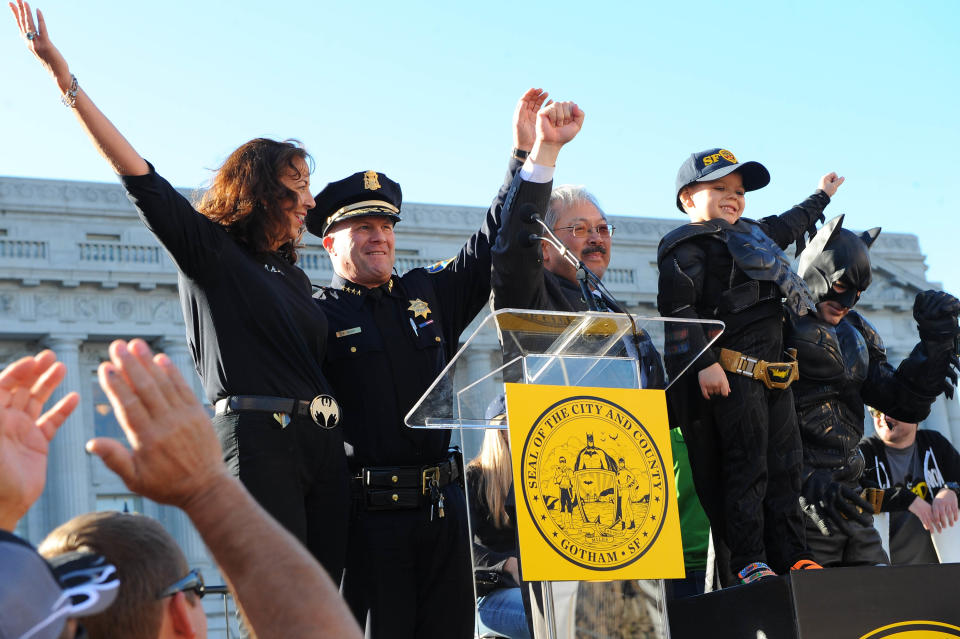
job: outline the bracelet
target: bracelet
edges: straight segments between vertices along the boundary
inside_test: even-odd
[[[71,74],[71,84],[68,90],[60,98],[63,105],[70,108],[76,108],[76,101],[79,88],[77,79],[75,75]]]
[[[525,161],[529,155],[530,151],[525,151],[515,147],[512,152],[512,156],[516,159],[521,161]]]

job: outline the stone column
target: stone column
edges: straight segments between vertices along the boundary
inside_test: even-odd
[[[152,346],[155,351],[167,354],[186,380],[202,403],[206,403],[201,384],[188,346],[184,336],[165,336],[153,341]]]
[[[948,431],[943,434],[950,440],[954,447],[960,449],[960,399],[955,395],[953,399],[944,399],[947,414],[948,424]]]
[[[86,432],[82,411],[89,409],[89,405],[82,402],[60,427],[50,447],[45,493],[47,497],[47,525],[52,528],[77,515],[93,510],[95,501],[92,492],[92,476],[90,464],[85,449],[85,443],[92,433]],[[66,365],[66,376],[47,404],[46,409],[71,391],[77,391],[88,397],[90,380],[85,370],[80,369],[79,348],[86,335],[52,334],[43,340],[43,345],[56,353],[58,360]]]
[[[168,530],[178,542],[191,566],[199,566],[205,563],[212,567],[213,563],[209,557],[201,538],[185,513],[179,509],[165,506],[161,506],[161,518]],[[187,381],[199,399],[203,401],[199,382],[185,338],[165,336],[154,341],[152,345],[155,351],[162,352],[168,356]]]

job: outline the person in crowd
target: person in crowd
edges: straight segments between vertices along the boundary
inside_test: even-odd
[[[360,632],[329,576],[294,537],[271,518],[222,462],[218,440],[205,410],[169,358],[162,354],[154,356],[142,339],[128,343],[118,340],[109,346],[111,361],[101,364],[97,375],[127,438],[127,445],[111,438],[96,438],[87,443],[87,451],[99,456],[109,469],[117,473],[131,491],[158,502],[183,509],[212,553],[257,637],[360,637]],[[58,428],[78,403],[76,393],[70,393],[41,415],[42,406],[64,376],[64,369],[49,350],[17,361],[0,373],[0,522],[9,531],[43,492],[49,443]]]
[[[186,559],[176,542],[158,521],[143,515],[104,511],[80,515],[57,527],[40,544],[39,553],[48,558],[79,550],[91,551],[103,556],[117,568],[122,580],[116,600],[107,610],[84,620],[83,625],[90,638],[118,636],[127,639],[175,639],[179,637],[205,637],[207,633],[207,619],[201,601],[204,591],[202,575],[189,569]]]
[[[72,639],[84,636],[80,622],[109,608],[115,600],[120,586],[116,567],[106,561],[105,557],[89,552],[71,552],[51,557],[46,561],[28,542],[5,530],[0,530],[0,637],[7,639]]]
[[[394,226],[400,219],[401,187],[382,173],[368,170],[329,184],[316,196],[317,206],[307,214],[307,229],[322,238],[335,272],[330,285],[317,292],[316,301],[329,320],[325,370],[343,407],[344,429],[357,501],[343,591],[359,620],[369,617],[368,629],[373,638],[473,637],[474,601],[460,456],[448,453],[450,431],[407,429],[404,418],[457,351],[460,335],[488,300],[490,289],[490,249],[500,226],[500,209],[521,160],[533,143],[534,119],[547,94],[532,88],[520,99],[514,118],[515,148],[506,180],[480,226],[454,258],[430,268],[417,268],[401,276],[395,275]]]
[[[41,11],[34,16],[27,1],[19,0],[10,6],[28,47],[55,79],[65,105],[72,110],[95,147],[118,175],[144,222],[168,252],[176,266],[187,339],[208,400],[216,406],[215,424],[228,466],[267,510],[305,544],[336,581],[340,579],[345,554],[349,501],[343,443],[331,387],[322,370],[328,325],[322,310],[313,303],[309,278],[295,263],[305,213],[314,204],[310,188],[310,157],[297,142],[253,139],[230,153],[195,206],[161,177],[93,103],[54,44]]]
[[[860,483],[865,486],[878,486],[885,490],[880,511],[890,513],[889,538],[889,552],[891,564],[921,564],[940,563],[929,532],[939,533],[956,524],[958,517],[958,494],[960,487],[960,452],[940,433],[927,429],[920,429],[917,423],[904,422],[869,407],[876,433],[860,441],[858,449],[865,459],[865,470]]]
[[[58,429],[78,404],[79,396],[70,392],[44,413],[43,406],[66,375],[66,369],[49,349],[34,356],[22,358],[7,366],[0,374],[0,637],[72,638],[76,635],[78,618],[98,613],[107,608],[116,597],[118,583],[115,567],[91,554],[55,557],[48,565],[29,543],[13,534],[18,523],[41,495],[45,483],[49,444]],[[70,576],[79,569],[84,574]]]
[[[509,639],[531,639],[532,629],[519,573],[519,555],[517,539],[516,508],[508,432],[504,429],[488,429],[485,433],[480,453],[466,467],[466,485],[468,490],[473,538],[474,563],[478,600],[477,611],[484,628]],[[505,419],[505,404],[501,395],[487,411],[488,419],[501,422]]]
[[[951,367],[956,358],[957,315],[960,301],[943,291],[927,291],[917,294],[913,310],[921,340],[896,369],[888,362],[882,339],[873,326],[853,308],[872,280],[869,249],[880,233],[879,227],[858,234],[843,228],[842,214],[824,225],[800,255],[798,270],[816,301],[816,314],[788,315],[785,331],[785,345],[796,350],[801,376],[793,388],[803,448],[801,503],[806,515],[806,537],[817,561],[824,566],[872,565],[889,563],[878,534],[872,523],[872,505],[861,497],[859,481],[865,462],[856,449],[863,434],[864,403],[901,420],[916,424],[926,418],[936,397],[943,393],[952,396],[956,376]]]
[[[790,384],[796,371],[784,355],[782,325],[785,303],[803,313],[813,309],[812,300],[782,251],[812,227],[844,179],[833,172],[820,178],[816,193],[783,214],[756,221],[743,217],[745,193],[768,185],[771,176],[760,162],[739,162],[729,150],[716,148],[691,154],[681,166],[675,182],[676,205],[691,221],[662,237],[658,250],[658,307],[663,317],[722,320],[726,327],[714,345],[692,362],[691,370],[667,391],[672,414],[687,444],[696,490],[716,536],[730,549],[730,568],[722,571],[722,584],[747,583],[793,569],[815,567],[804,538],[803,515],[798,504],[800,445]],[[713,336],[698,325],[677,327],[666,348],[673,354],[667,369],[682,370]],[[777,371],[777,376],[763,375],[767,371]]]

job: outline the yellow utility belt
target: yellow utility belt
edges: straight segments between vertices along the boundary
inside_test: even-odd
[[[720,351],[719,363],[724,370],[758,380],[771,389],[787,389],[792,382],[798,379],[799,369],[797,362],[768,362],[744,355],[739,352],[723,348]]]

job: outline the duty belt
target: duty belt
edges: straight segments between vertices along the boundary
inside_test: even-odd
[[[460,479],[459,452],[455,452],[443,461],[433,465],[419,466],[398,466],[364,467],[353,481],[355,495],[365,510],[392,510],[415,509],[428,502],[431,504],[431,520],[436,506],[440,518],[444,517],[444,498],[440,489]]]
[[[338,404],[332,396],[321,394],[310,400],[301,400],[277,397],[248,395],[230,396],[218,400],[215,404],[215,414],[219,415],[245,411],[253,411],[273,413],[275,417],[279,415],[292,415],[310,418],[321,427],[329,429],[334,428],[340,421],[340,412]],[[284,427],[290,422],[285,423],[279,420]]]
[[[719,363],[724,370],[758,380],[771,389],[787,389],[798,377],[799,370],[797,361],[787,362],[768,362],[754,358],[732,350],[721,348],[720,352]]]

